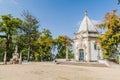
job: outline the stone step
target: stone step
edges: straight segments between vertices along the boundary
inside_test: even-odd
[[[90,63],[86,62],[56,62],[56,64],[67,65],[74,65],[81,66],[94,67],[109,67],[104,64],[102,64],[95,62],[88,62]]]

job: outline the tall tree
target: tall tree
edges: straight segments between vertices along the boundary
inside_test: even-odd
[[[32,46],[35,40],[36,41],[39,37],[39,31],[38,33],[39,22],[37,18],[32,15],[27,11],[23,11],[23,14],[22,15],[24,20],[23,21],[23,32],[24,30],[23,36],[25,36],[25,40],[28,42],[24,43],[27,45],[28,53],[28,62],[30,58],[30,52],[32,52]]]
[[[52,60],[52,51],[51,53],[53,42],[52,44],[53,41],[51,33],[48,29],[43,29],[39,38],[35,45],[36,47],[36,52],[35,57],[36,55],[36,60],[41,60],[41,61],[45,60],[49,61]],[[34,48],[35,48],[35,47],[34,46]]]
[[[12,43],[12,36],[14,33],[15,32],[16,32],[19,27],[20,29],[20,24],[21,26],[22,22],[19,18],[15,18],[9,14],[7,15],[5,15],[1,16],[0,27],[1,25],[0,30],[0,32],[3,32],[6,36],[6,53],[8,57],[10,55],[8,54],[9,52],[10,47],[9,49],[10,46],[10,43]]]
[[[6,39],[4,38],[0,38],[0,61],[3,61],[5,51],[6,43]]]
[[[112,10],[114,11],[112,13],[108,13],[105,15],[105,19],[103,23],[102,24],[98,24],[98,27],[101,28],[107,29],[108,30],[104,33],[106,34],[104,34],[99,37],[101,45],[102,48],[105,55],[112,56],[116,53],[118,53],[118,48],[117,50],[119,43],[120,45],[120,17],[115,14],[116,10]]]
[[[72,45],[72,39],[71,39],[67,36],[57,36],[59,37],[55,39],[54,42],[54,43],[57,48],[57,52],[58,52],[56,56],[58,58],[65,58],[66,56],[67,55],[71,55],[72,52],[70,48]],[[68,48],[68,52],[67,50]],[[68,53],[69,54],[67,54],[67,53]]]

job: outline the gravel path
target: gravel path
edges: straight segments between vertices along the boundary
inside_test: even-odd
[[[41,62],[43,63],[30,63],[19,65],[0,65],[0,80],[120,80],[120,67],[108,67],[110,68],[104,67],[86,67],[82,66],[66,65],[57,65],[53,63]]]

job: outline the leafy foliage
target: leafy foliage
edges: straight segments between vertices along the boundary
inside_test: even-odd
[[[22,22],[19,18],[15,18],[13,17],[9,14],[7,15],[5,15],[1,16],[0,27],[1,25],[0,30],[0,32],[3,32],[6,36],[6,52],[8,57],[10,57],[11,49],[10,51],[11,48],[9,47],[13,45],[9,45],[12,44],[12,36],[16,31],[17,33],[17,29],[19,29],[21,24],[22,24]]]
[[[35,41],[39,38],[39,33],[38,29],[39,25],[39,21],[36,19],[38,18],[36,18],[29,13],[28,11],[24,11],[22,15],[24,20],[22,26],[23,33],[21,35],[19,39],[21,39],[23,43],[21,45],[25,46],[22,48],[27,50],[28,48],[28,55],[27,53],[28,59],[29,61],[29,57],[32,56],[33,56],[34,51],[35,51],[33,47],[31,46],[33,46]]]
[[[101,46],[103,50],[105,55],[112,56],[116,53],[118,52],[117,49],[117,48],[120,43],[120,20],[119,16],[118,16],[115,14],[116,10],[112,10],[114,11],[111,13],[107,13],[105,16],[105,18],[104,23],[98,25],[99,28],[105,28],[103,29],[107,28],[107,30],[105,34],[100,36],[99,38],[100,40]]]
[[[52,44],[53,41],[51,33],[48,29],[43,29],[43,31],[42,31],[38,40],[35,44],[36,48],[36,54],[35,52],[36,60],[39,60],[43,61],[44,60],[45,61],[52,60],[52,55],[51,51],[53,43]]]
[[[3,57],[5,52],[6,43],[6,39],[2,38],[0,38],[0,61],[3,61]]]
[[[0,38],[0,50],[1,54],[0,55],[0,60],[3,60],[3,55],[5,52],[6,50],[7,54],[7,58],[9,61],[12,56],[13,51],[14,52],[15,45],[19,46],[18,47],[18,53],[22,53],[22,60],[26,60],[26,58],[29,62],[29,60],[42,61],[52,61],[55,56],[56,55],[52,53],[53,49],[57,48],[57,53],[56,57],[59,58],[65,58],[66,54],[66,47],[68,47],[69,48],[68,53],[69,58],[73,58],[72,49],[72,40],[67,36],[58,36],[58,38],[54,39],[53,38],[51,33],[50,30],[46,29],[44,29],[40,32],[38,31],[39,23],[38,19],[29,13],[28,11],[24,11],[22,15],[23,19],[22,21],[21,19],[12,17],[10,14],[1,16],[0,27],[0,32],[2,32],[6,35],[0,37],[6,37],[4,38]]]
[[[67,36],[57,36],[59,37],[54,40],[54,44],[57,48],[57,52],[58,52],[56,56],[58,58],[65,58],[66,56],[66,46],[70,47],[69,48],[68,55],[71,55],[69,56],[73,57],[72,54],[71,48],[72,44],[72,40]]]

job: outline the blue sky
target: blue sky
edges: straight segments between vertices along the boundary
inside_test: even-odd
[[[53,37],[56,37],[60,35],[66,35],[71,37],[72,39],[74,36],[74,32],[76,32],[79,26],[79,24],[83,18],[84,16],[84,11],[86,10],[88,11],[88,15],[91,20],[92,18],[93,23],[98,23],[102,21],[105,14],[105,13],[110,12],[114,9],[118,9],[117,14],[120,15],[120,5],[117,5],[117,0],[0,0],[0,15],[7,14],[11,14],[15,17],[17,17],[21,18],[21,14],[23,10],[27,10],[33,15],[39,19],[41,27],[40,25],[39,30],[41,30],[43,28],[48,28],[52,33]]]

